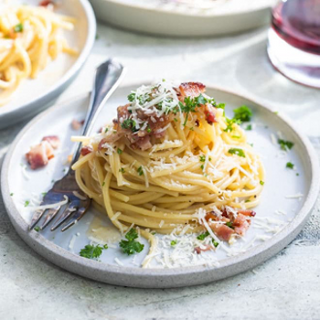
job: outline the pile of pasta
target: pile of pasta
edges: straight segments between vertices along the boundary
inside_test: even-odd
[[[36,78],[40,72],[44,69],[50,61],[54,60],[63,52],[74,55],[78,53],[74,49],[70,48],[66,40],[61,33],[61,29],[69,30],[73,30],[75,21],[73,18],[59,15],[53,12],[50,7],[21,5],[7,5],[1,7],[0,18],[0,106],[6,104],[23,79],[30,78]]]
[[[84,147],[81,158],[73,165],[77,182],[80,187],[110,219],[115,226],[123,232],[133,225],[140,227],[142,234],[153,242],[152,232],[163,234],[185,232],[198,232],[204,229],[197,212],[221,212],[225,207],[236,210],[253,209],[259,202],[265,174],[260,157],[247,141],[245,131],[236,123],[227,118],[224,113],[224,109],[210,106],[214,116],[208,121],[204,105],[195,108],[189,112],[178,111],[181,99],[178,89],[165,83],[156,85],[144,86],[131,93],[130,102],[125,107],[130,118],[124,118],[118,108],[118,119],[92,137],[74,137],[73,141],[81,141]],[[165,110],[170,116],[170,110],[174,113],[160,138],[154,138],[149,127],[135,116],[141,111],[147,113],[144,107],[152,110],[148,113],[154,115]],[[135,134],[141,138],[143,128],[151,137],[152,146],[148,150],[143,150],[132,143]],[[193,99],[213,101],[203,94]],[[128,126],[131,122],[132,137],[128,139]],[[170,109],[176,102],[178,107]],[[148,97],[144,103],[141,97]],[[162,123],[160,115],[157,122]],[[159,90],[158,96],[153,93]],[[121,134],[122,127],[125,134]]]

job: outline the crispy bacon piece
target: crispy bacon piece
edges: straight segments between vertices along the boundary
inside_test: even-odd
[[[29,152],[26,154],[26,158],[32,170],[34,170],[47,165],[50,159],[54,157],[53,150],[52,146],[46,141],[42,141],[41,143],[31,148]]]
[[[57,136],[51,135],[53,136],[46,136],[42,138],[42,141],[46,141],[51,145],[53,149],[57,149],[60,145],[60,140],[58,136]]]
[[[229,241],[234,231],[232,228],[230,228],[224,224],[210,223],[209,221],[209,225],[212,230],[217,236],[219,238],[224,241]]]
[[[256,214],[256,212],[252,210],[238,210],[238,214],[240,214],[250,217],[254,217]]]
[[[215,116],[216,114],[216,110],[212,105],[206,104],[204,107],[204,112],[206,117],[206,121],[211,125],[215,122],[216,122]]]
[[[179,86],[178,95],[180,101],[183,102],[185,97],[196,97],[205,92],[205,87],[206,86],[199,82],[186,82],[188,83],[183,83]]]
[[[92,152],[93,152],[93,148],[89,146],[84,146],[83,148],[82,146],[81,152],[80,152],[82,156],[84,156]]]
[[[84,120],[80,121],[79,121],[75,119],[73,119],[71,124],[72,128],[72,129],[77,131],[78,130],[83,126],[84,122]]]
[[[250,220],[248,217],[242,214],[238,214],[234,221],[233,222],[234,231],[241,236],[243,236],[246,232],[250,226],[251,221]]]
[[[46,7],[50,5],[54,5],[54,1],[50,0],[44,0],[40,2],[39,5],[40,6]]]
[[[199,253],[215,249],[212,245],[205,245],[205,247],[204,245],[202,249],[199,245],[199,247],[195,247],[194,249],[197,254],[201,254]]]

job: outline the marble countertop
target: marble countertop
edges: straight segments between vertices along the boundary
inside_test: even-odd
[[[153,290],[118,287],[95,282],[66,272],[46,261],[28,247],[19,237],[9,221],[0,198],[0,319],[147,319],[310,319],[320,319],[320,197],[309,221],[297,239],[276,256],[253,270],[218,282],[200,286],[176,289],[161,289]],[[266,54],[267,29],[263,28],[238,35],[220,38],[176,39],[158,38],[130,33],[99,25],[98,30],[98,38],[91,55],[81,73],[71,86],[57,100],[63,101],[91,88],[95,67],[109,57],[116,57],[128,67],[127,81],[172,78],[186,80],[196,80],[235,90],[280,110],[293,119],[299,129],[306,133],[320,156],[320,90],[311,89],[295,84],[274,71],[268,61]],[[15,136],[26,123],[21,123],[10,128],[0,131],[0,162]]]

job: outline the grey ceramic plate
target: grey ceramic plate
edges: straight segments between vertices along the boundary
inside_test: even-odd
[[[148,243],[142,239],[146,249],[132,258],[124,255],[119,248],[118,244],[120,236],[112,227],[108,219],[91,209],[77,225],[63,233],[46,230],[42,233],[27,230],[32,211],[30,207],[39,201],[39,195],[49,189],[53,180],[59,179],[63,174],[63,166],[67,157],[72,151],[71,135],[78,135],[69,127],[73,118],[83,119],[88,101],[88,95],[82,96],[54,107],[42,113],[28,124],[17,137],[6,157],[2,170],[1,182],[4,201],[10,218],[19,235],[38,253],[60,267],[83,276],[109,283],[128,286],[157,288],[185,286],[205,283],[227,277],[252,268],[274,255],[295,238],[306,221],[315,202],[319,189],[319,167],[316,155],[307,138],[297,132],[292,124],[281,115],[251,100],[236,94],[215,88],[208,88],[207,93],[218,101],[227,103],[226,113],[231,117],[233,108],[245,104],[251,107],[254,113],[252,131],[247,131],[249,140],[261,155],[266,168],[267,176],[261,202],[255,210],[257,215],[244,240],[239,241],[226,252],[222,250],[215,252],[207,252],[197,256],[192,253],[176,261],[170,260],[174,252],[159,247],[158,254],[159,259],[167,251],[170,262],[165,269],[155,258],[148,269],[141,269],[140,265],[148,250]],[[42,137],[51,134],[58,134],[62,142],[62,146],[59,152],[46,168],[32,172],[25,168],[24,154],[28,151],[29,146],[38,143]],[[138,86],[127,86],[117,90],[108,103],[95,125],[95,130],[113,118],[116,113],[116,107],[126,101],[126,95]],[[79,251],[91,240],[109,244],[109,249],[104,251],[99,261],[88,260],[79,256]],[[285,139],[294,142],[294,148],[287,153],[280,150],[279,145],[272,141],[279,134]],[[290,161],[295,164],[295,170],[287,169],[285,164]],[[159,237],[159,244],[167,241],[165,237]],[[31,201],[29,207],[24,207],[25,200]]]
[[[76,18],[75,30],[63,33],[71,46],[78,49],[79,55],[75,57],[65,54],[60,55],[57,59],[49,64],[39,75],[36,79],[28,79],[22,82],[13,95],[11,100],[5,105],[0,107],[0,129],[27,118],[31,118],[31,116],[44,109],[53,100],[70,84],[82,67],[89,55],[93,46],[96,34],[96,23],[93,11],[87,0],[69,0],[60,2],[57,12],[66,15]],[[9,3],[25,3],[37,6],[40,1],[36,0],[29,0],[25,1],[17,0],[13,0]]]

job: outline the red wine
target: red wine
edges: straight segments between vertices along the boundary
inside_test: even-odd
[[[284,40],[291,45],[301,50],[311,53],[320,55],[320,0],[288,0],[285,2],[281,2],[273,9],[272,18],[272,26],[276,33]]]

